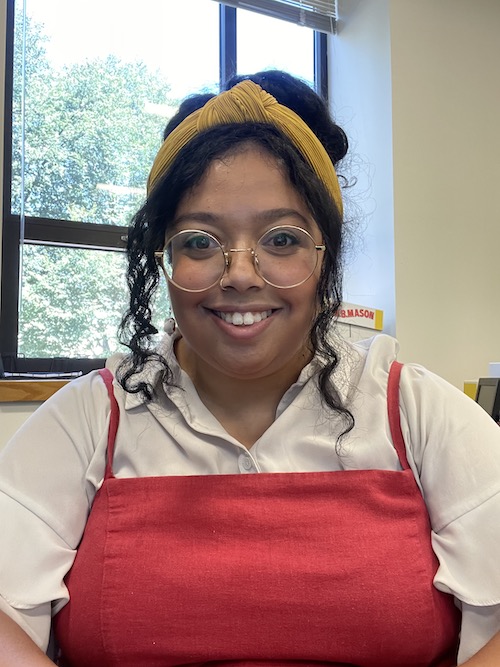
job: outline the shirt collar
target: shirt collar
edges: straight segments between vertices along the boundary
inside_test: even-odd
[[[333,334],[330,341],[339,355],[339,363],[332,376],[333,387],[342,402],[345,403],[352,389],[353,369],[359,365],[360,353],[349,343],[337,335]],[[157,354],[165,359],[172,372],[173,385],[181,389],[187,389],[187,378],[178,363],[174,350],[175,341],[181,337],[178,330],[172,333],[165,334],[155,350]],[[157,388],[164,368],[158,360],[154,358],[147,362],[144,368],[133,378],[136,383],[145,382],[151,386]],[[297,380],[285,393],[285,397],[289,392],[296,393],[314,376],[320,371],[324,364],[319,355],[317,355],[303,368]],[[146,400],[142,393],[133,393],[125,392],[125,409],[129,410],[145,404]],[[124,355],[116,355],[109,359],[106,365],[114,374],[120,363],[128,358]],[[168,387],[165,392],[168,394]]]

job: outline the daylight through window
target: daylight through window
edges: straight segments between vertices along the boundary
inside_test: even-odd
[[[220,71],[244,73],[267,68],[284,68],[313,84],[315,77],[315,38],[313,30],[251,12],[224,7],[210,0],[188,0],[182,3],[151,0],[145,5],[134,0],[90,0],[68,3],[64,0],[9,0],[12,52],[12,77],[7,76],[7,104],[11,104],[11,146],[7,140],[5,163],[2,283],[1,353],[6,363],[20,364],[22,358],[31,359],[33,370],[53,357],[103,358],[118,350],[117,329],[126,304],[124,241],[129,220],[144,199],[147,174],[161,142],[162,130],[184,96],[195,91],[218,92]],[[159,329],[170,310],[165,288],[156,303],[156,322]],[[263,48],[255,49],[255,34]]]

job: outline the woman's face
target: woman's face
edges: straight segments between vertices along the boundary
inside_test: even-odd
[[[207,373],[239,379],[255,380],[283,375],[284,380],[293,382],[311,356],[308,346],[308,336],[317,308],[316,290],[322,262],[322,252],[319,251],[318,263],[314,272],[306,282],[294,288],[280,289],[267,284],[256,271],[250,251],[231,253],[231,264],[223,278],[223,290],[219,283],[204,292],[190,293],[169,285],[172,307],[182,337],[176,349],[179,363],[193,377]],[[262,234],[273,227],[287,225],[302,227],[310,233],[317,244],[322,244],[321,234],[303,200],[284,176],[280,167],[273,157],[256,147],[249,146],[236,153],[214,161],[199,184],[181,200],[169,236],[184,229],[202,229],[217,237],[228,248],[254,248]]]

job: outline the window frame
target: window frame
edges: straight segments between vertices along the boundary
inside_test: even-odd
[[[11,213],[12,137],[12,128],[15,0],[6,0],[6,43],[4,117],[3,196],[3,203],[0,312],[0,355],[6,372],[53,372],[88,371],[104,366],[105,359],[57,358],[30,358],[18,356],[19,302],[21,280],[20,245],[24,236],[25,241],[43,245],[119,251],[124,251],[128,227],[25,216],[23,235],[20,215]],[[237,9],[219,2],[219,78],[221,84],[237,73]],[[314,31],[314,76],[316,91],[328,101],[328,80],[327,35]]]

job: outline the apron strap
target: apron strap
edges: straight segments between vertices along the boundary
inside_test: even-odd
[[[401,465],[403,469],[407,469],[411,466],[409,466],[406,454],[406,449],[401,427],[399,401],[399,389],[400,377],[403,366],[400,362],[394,361],[391,365],[389,373],[388,383],[387,400],[389,423],[392,439]],[[113,390],[113,376],[110,370],[106,368],[98,371],[106,385],[110,400],[111,408],[110,422],[108,434],[106,471],[104,479],[113,478],[112,466],[115,442],[119,421],[119,408]]]
[[[108,433],[106,466],[104,480],[114,477],[112,469],[115,442],[119,421],[119,408],[113,390],[113,375],[109,369],[105,368],[98,371],[106,386],[110,400],[111,408],[110,421]]]
[[[399,393],[400,377],[403,366],[400,362],[394,361],[391,365],[389,372],[387,400],[389,423],[392,439],[401,465],[403,469],[409,469],[409,466],[406,454],[406,449],[401,427],[399,400]]]

